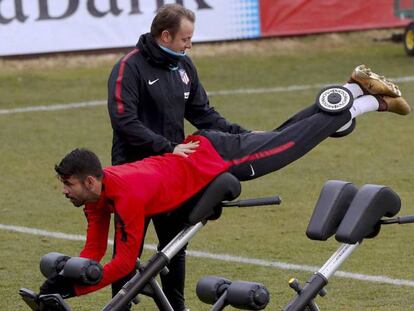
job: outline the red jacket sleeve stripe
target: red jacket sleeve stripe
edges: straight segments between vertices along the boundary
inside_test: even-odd
[[[134,49],[124,57],[121,61],[120,67],[118,75],[116,82],[116,87],[115,94],[117,105],[117,110],[119,114],[123,114],[124,110],[124,105],[123,103],[121,94],[122,90],[122,83],[126,62],[130,57],[139,52],[139,50],[138,49]]]

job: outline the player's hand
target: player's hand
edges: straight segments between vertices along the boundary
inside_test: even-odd
[[[184,144],[180,144],[174,147],[173,154],[175,154],[183,157],[187,157],[191,154],[194,153],[199,146],[199,141],[191,141],[189,142]]]
[[[73,285],[72,281],[69,280],[63,276],[59,274],[55,274],[51,276],[41,285],[39,295],[52,294],[59,294],[64,298],[69,298],[75,296],[74,286]]]

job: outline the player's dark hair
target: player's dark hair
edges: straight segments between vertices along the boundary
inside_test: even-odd
[[[152,22],[150,33],[154,38],[158,38],[165,29],[174,37],[179,30],[181,21],[184,18],[188,19],[190,22],[195,23],[195,16],[194,12],[178,4],[167,4],[162,6],[158,9],[157,13]]]
[[[103,175],[103,172],[100,160],[95,153],[87,149],[81,148],[77,148],[72,151],[65,156],[58,165],[55,165],[55,170],[59,177],[63,179],[67,179],[72,176],[82,180],[88,176],[93,176],[99,179],[101,179]]]

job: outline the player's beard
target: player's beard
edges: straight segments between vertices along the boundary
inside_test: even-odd
[[[75,207],[79,207],[84,205],[85,204],[84,200],[79,199],[77,198],[66,196],[71,202]]]
[[[86,187],[82,186],[82,192],[77,195],[73,196],[67,194],[65,195],[71,202],[75,207],[79,207],[84,205],[87,201],[87,191]]]

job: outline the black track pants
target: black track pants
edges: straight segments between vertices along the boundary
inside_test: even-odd
[[[223,158],[231,163],[230,172],[240,180],[248,180],[256,178],[277,170],[300,158],[351,120],[351,116],[348,110],[339,114],[331,115],[321,111],[316,105],[312,105],[296,114],[285,122],[280,126],[272,131],[261,133],[252,133],[232,134],[209,130],[200,130],[196,134],[204,136],[210,140],[217,151]]]
[[[185,268],[186,246],[184,246],[170,261],[167,267],[169,269],[169,273],[165,275],[160,275],[163,290],[171,305],[175,311],[181,311],[185,309],[184,286],[185,288]],[[152,219],[157,236],[159,241],[158,250],[162,249],[185,227],[185,223],[182,217],[180,208],[171,213],[155,215]]]

